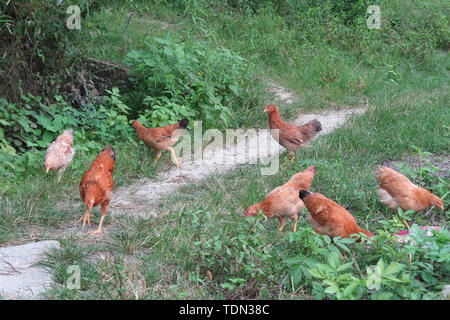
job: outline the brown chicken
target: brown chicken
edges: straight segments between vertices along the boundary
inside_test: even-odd
[[[295,153],[298,149],[305,148],[309,143],[322,129],[321,123],[316,118],[301,126],[297,126],[286,123],[281,118],[276,106],[272,105],[265,106],[264,112],[268,112],[269,124],[271,131],[278,128],[278,140],[275,133],[271,132],[275,140],[289,151],[291,155],[291,163],[293,163],[295,158]]]
[[[179,169],[179,162],[172,147],[178,140],[180,132],[175,130],[180,129],[184,129],[189,125],[189,121],[186,117],[178,122],[173,124],[161,127],[151,128],[146,128],[135,119],[132,123],[139,137],[148,147],[154,148],[157,152],[155,162],[160,158],[163,150],[169,150],[172,156],[172,160],[176,165]]]
[[[86,221],[90,224],[91,211],[93,207],[101,205],[101,219],[97,230],[89,233],[95,234],[102,232],[102,224],[110,203],[113,186],[113,174],[116,155],[114,150],[110,144],[106,148],[101,151],[90,167],[90,169],[84,173],[80,183],[80,194],[81,198],[85,203],[87,207],[87,211],[76,223],[83,221],[82,229],[84,228]]]
[[[300,190],[299,195],[300,199],[302,199],[309,213],[306,219],[310,222],[313,229],[318,233],[326,235],[332,238],[338,236],[346,238],[353,234],[357,234],[361,232],[367,236],[372,237],[372,233],[359,227],[351,213],[341,206],[332,200],[327,198],[321,194],[317,193],[312,193],[306,190]]]
[[[290,180],[285,184],[274,189],[266,196],[264,200],[251,206],[246,210],[245,215],[247,217],[252,216],[256,216],[260,210],[269,218],[277,218],[281,225],[279,230],[281,231],[285,225],[287,217],[294,221],[294,233],[296,230],[298,217],[297,215],[305,206],[302,200],[299,199],[298,195],[299,189],[309,189],[315,174],[316,170],[315,166],[309,166],[307,169],[292,176]]]
[[[381,202],[398,213],[398,207],[405,211],[408,210],[421,211],[433,205],[445,210],[441,199],[429,191],[414,184],[404,175],[389,168],[381,165],[376,171],[376,176],[379,182],[378,194]],[[405,220],[400,217],[404,225],[409,229],[409,226]]]
[[[47,149],[45,155],[45,162],[46,174],[50,170],[59,170],[58,181],[59,182],[65,170],[70,164],[72,161],[75,151],[73,147],[73,129],[69,130],[66,130],[53,141]]]

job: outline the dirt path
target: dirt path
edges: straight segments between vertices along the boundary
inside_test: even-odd
[[[143,217],[156,216],[158,212],[156,207],[159,200],[183,185],[201,180],[210,175],[224,173],[243,163],[255,163],[259,161],[265,162],[272,157],[276,156],[285,150],[271,136],[268,129],[259,129],[248,136],[248,140],[240,139],[232,146],[204,151],[202,163],[191,161],[182,163],[180,170],[173,167],[170,171],[160,173],[156,180],[148,179],[142,179],[129,186],[119,188],[113,192],[110,209],[111,215],[122,214],[135,214]],[[319,133],[319,137],[330,132],[345,122],[347,118],[353,114],[364,114],[365,108],[351,109],[318,113],[303,114],[290,123],[299,125],[316,118],[322,123],[323,130]],[[294,102],[296,97],[278,84],[273,84],[272,89],[279,102],[290,104]],[[265,146],[258,152],[258,146]]]

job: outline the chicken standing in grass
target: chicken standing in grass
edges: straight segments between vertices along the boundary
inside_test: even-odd
[[[404,175],[390,168],[381,165],[376,171],[376,175],[379,185],[378,194],[381,202],[398,213],[398,207],[405,211],[408,210],[421,211],[433,205],[445,210],[441,199],[429,191],[414,184]],[[409,229],[409,225],[404,219],[400,217],[404,225]]]
[[[299,189],[309,189],[315,174],[316,170],[315,166],[309,166],[307,169],[292,176],[290,180],[283,185],[276,188],[267,195],[264,200],[251,206],[246,210],[245,215],[247,217],[252,216],[256,216],[260,210],[269,218],[277,218],[281,225],[279,230],[281,231],[285,225],[287,217],[294,221],[294,232],[296,232],[298,214],[305,206],[302,200],[299,199],[298,195]]]
[[[45,155],[45,161],[46,175],[49,170],[59,170],[58,178],[58,182],[59,182],[65,170],[71,163],[75,152],[73,145],[73,130],[66,130],[53,141],[47,149]]]
[[[98,229],[95,231],[90,233],[94,234],[102,232],[102,224],[110,203],[112,191],[114,183],[112,174],[113,174],[116,157],[115,151],[110,144],[104,149],[102,150],[91,165],[89,170],[85,172],[81,180],[79,189],[81,198],[87,206],[87,211],[77,222],[83,222],[82,229],[87,221],[90,227],[91,209],[96,206],[101,205],[101,218]]]
[[[361,232],[367,236],[372,237],[372,233],[358,226],[355,219],[349,211],[332,200],[327,198],[321,194],[317,193],[312,193],[307,190],[301,190],[298,195],[300,199],[302,199],[310,214],[305,218],[309,221],[313,229],[318,233],[326,235],[332,238],[339,236],[346,238],[353,234],[357,234]]]
[[[268,112],[269,124],[272,135],[277,142],[288,150],[291,155],[291,163],[293,163],[295,158],[295,153],[298,149],[305,148],[309,143],[322,129],[321,123],[316,119],[314,119],[301,126],[297,126],[286,123],[281,118],[276,106],[272,105],[265,106],[264,113]],[[274,129],[278,129],[278,138],[274,130]]]
[[[186,117],[178,122],[170,125],[162,126],[164,127],[148,128],[144,127],[139,121],[135,120],[132,123],[140,139],[149,147],[154,148],[157,152],[155,162],[160,158],[163,150],[168,150],[171,152],[172,160],[176,165],[179,169],[179,162],[172,147],[178,140],[180,133],[177,129],[184,129],[189,125],[189,121]]]

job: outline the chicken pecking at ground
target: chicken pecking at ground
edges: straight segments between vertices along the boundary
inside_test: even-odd
[[[398,207],[405,211],[408,210],[421,211],[433,205],[445,210],[441,199],[429,191],[414,184],[404,175],[390,168],[381,165],[376,171],[376,175],[379,185],[378,194],[381,202],[398,213]],[[409,229],[409,226],[405,220],[400,217],[404,225]]]
[[[73,145],[73,130],[71,129],[65,131],[60,135],[50,145],[47,149],[45,155],[45,161],[46,175],[49,170],[59,170],[58,178],[58,182],[59,182],[65,170],[71,163],[75,152]]]
[[[252,216],[256,216],[260,210],[269,218],[277,218],[281,225],[279,230],[282,230],[286,222],[286,218],[289,218],[294,221],[294,232],[296,232],[298,216],[297,214],[305,207],[303,201],[299,199],[298,195],[299,189],[309,189],[315,174],[316,170],[315,166],[309,166],[307,169],[292,176],[290,180],[285,184],[274,189],[266,196],[264,200],[251,206],[246,210],[245,215],[247,217]]]
[[[132,123],[137,133],[139,138],[149,147],[154,148],[157,152],[155,162],[160,158],[163,150],[168,150],[171,152],[172,160],[176,165],[179,169],[179,162],[172,147],[178,140],[180,133],[177,129],[185,129],[188,125],[190,121],[186,118],[185,118],[176,123],[164,126],[163,127],[149,128],[144,127],[139,121],[135,120]]]
[[[302,199],[309,213],[306,219],[309,221],[313,229],[318,233],[326,235],[332,238],[338,236],[346,238],[353,234],[357,234],[361,232],[367,236],[372,237],[372,233],[358,226],[355,219],[349,211],[332,200],[327,198],[321,194],[317,193],[312,193],[307,190],[301,190],[298,195],[300,199]],[[360,241],[359,237],[356,241]]]
[[[305,148],[309,143],[322,129],[321,123],[316,119],[314,119],[301,126],[297,126],[286,123],[281,118],[276,106],[272,105],[267,105],[263,111],[268,113],[269,125],[272,135],[277,142],[288,150],[291,155],[291,162],[292,164],[295,158],[295,153],[298,149]],[[278,138],[273,130],[278,129]]]
[[[81,180],[79,189],[81,198],[87,206],[87,211],[77,222],[83,222],[82,228],[84,228],[86,221],[90,224],[91,211],[93,207],[101,205],[101,219],[97,230],[89,233],[95,234],[102,232],[102,224],[110,203],[113,186],[113,174],[116,157],[115,151],[111,145],[109,145],[101,151],[90,167],[90,169],[85,172]]]

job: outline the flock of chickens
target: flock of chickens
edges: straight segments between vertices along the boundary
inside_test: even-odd
[[[287,217],[294,221],[294,233],[297,227],[298,214],[305,206],[309,213],[306,219],[317,233],[327,235],[332,238],[337,236],[346,237],[356,237],[358,242],[363,237],[370,237],[374,234],[359,227],[351,213],[337,203],[321,194],[309,192],[316,170],[316,166],[310,166],[305,170],[292,176],[289,181],[271,191],[262,201],[251,206],[244,212],[246,217],[258,215],[260,211],[269,218],[277,218],[280,223],[280,232],[285,225]],[[76,222],[82,222],[82,230],[86,223],[90,226],[91,211],[93,207],[101,205],[101,219],[97,230],[89,233],[94,234],[102,232],[102,224],[110,203],[114,183],[113,174],[116,155],[113,147],[109,144],[97,157],[82,177],[79,189],[81,198],[87,207],[87,212]],[[396,211],[398,207],[407,210],[421,211],[431,206],[436,206],[444,210],[443,203],[441,199],[427,190],[414,184],[405,176],[387,167],[381,166],[376,170],[376,176],[379,182],[378,194],[381,202]],[[267,105],[264,110],[268,115],[271,132],[278,128],[278,135],[274,136],[279,143],[289,151],[292,163],[295,158],[295,151],[305,147],[322,129],[321,124],[316,118],[301,126],[295,126],[287,123],[282,120],[275,105]],[[157,152],[156,162],[160,157],[163,150],[171,151],[172,161],[179,167],[179,162],[172,147],[178,140],[180,130],[188,126],[189,120],[185,118],[178,122],[170,125],[154,128],[146,128],[135,119],[132,124],[141,140],[149,147],[154,148]],[[46,149],[45,160],[46,174],[50,170],[59,170],[58,183],[64,171],[70,164],[74,156],[73,139],[73,130],[66,130]],[[408,224],[402,219],[405,226],[409,228]]]

